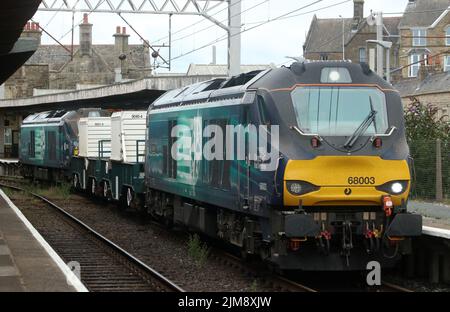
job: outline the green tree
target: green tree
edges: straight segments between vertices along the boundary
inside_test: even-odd
[[[439,117],[438,113],[439,109],[435,105],[422,103],[416,98],[412,98],[412,103],[405,110],[405,115],[406,133],[411,156],[414,160],[414,180],[412,192],[412,196],[424,199],[433,199],[435,195],[436,162],[436,139],[441,139],[442,152],[443,178],[444,190],[448,190],[450,183],[450,152],[450,123],[445,120],[448,116]]]
[[[408,142],[413,142],[425,140],[434,140],[438,138],[444,140],[448,140],[450,137],[450,124],[444,119],[449,116],[438,117],[438,107],[431,104],[424,105],[416,98],[412,98],[413,102],[405,110],[406,131]]]

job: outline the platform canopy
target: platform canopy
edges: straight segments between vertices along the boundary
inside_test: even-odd
[[[6,80],[19,68],[28,60],[38,47],[38,43],[36,39],[23,38],[19,39],[25,25],[32,17],[37,10],[41,0],[1,0],[0,3],[0,85]]]
[[[29,112],[40,112],[50,110],[74,110],[80,108],[96,108],[126,110],[147,109],[151,103],[166,91],[183,87],[200,82],[216,78],[216,76],[197,76],[175,75],[165,75],[163,76],[155,76],[148,78],[94,88],[54,93],[21,99],[16,99],[0,100],[0,111]]]

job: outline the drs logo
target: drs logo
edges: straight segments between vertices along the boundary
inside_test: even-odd
[[[349,177],[348,180],[348,184],[351,185],[374,185],[375,183],[375,177]]]

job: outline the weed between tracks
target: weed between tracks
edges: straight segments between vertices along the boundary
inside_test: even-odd
[[[1,190],[2,189],[6,196],[10,198],[14,195],[14,191],[10,189],[5,187],[4,189],[2,186]]]
[[[188,243],[188,253],[191,258],[195,261],[198,266],[202,267],[205,263],[209,255],[210,251],[210,250],[206,244],[207,243],[202,243],[198,235],[194,234],[195,235],[190,235]]]
[[[30,185],[26,187],[26,190],[44,197],[51,198],[57,198],[65,200],[69,198],[71,194],[71,188],[70,184],[66,183],[61,183],[61,184],[49,186],[50,187],[46,187],[35,185]]]
[[[259,288],[259,285],[257,280],[255,279],[250,286],[250,292],[258,292]]]

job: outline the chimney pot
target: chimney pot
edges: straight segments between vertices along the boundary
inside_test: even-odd
[[[39,23],[28,21],[25,25],[23,34],[21,36],[25,37],[26,38],[33,38],[37,39],[37,40],[40,45],[41,41],[41,34]]]
[[[121,28],[122,27],[118,26],[116,28],[116,34],[120,34],[121,32]]]
[[[359,23],[364,17],[364,0],[354,0],[354,20],[358,22],[359,25]]]
[[[124,34],[125,36],[126,32],[126,27],[123,27],[122,30],[122,34]]]
[[[79,31],[80,39],[80,51],[82,56],[86,55],[91,56],[92,54],[92,29],[93,25],[89,23],[88,19],[88,15],[89,14],[85,13],[83,19],[83,23],[79,25],[80,33]]]

